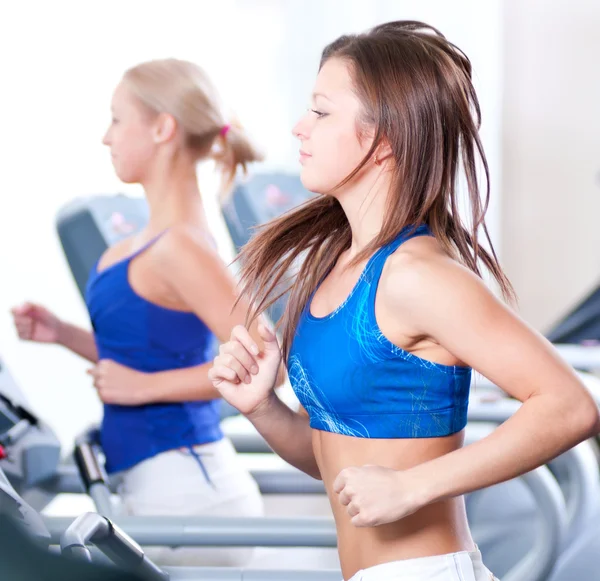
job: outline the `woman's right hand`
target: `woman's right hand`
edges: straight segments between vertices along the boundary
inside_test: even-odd
[[[275,333],[260,323],[258,329],[259,335],[264,344],[263,352],[259,352],[258,346],[246,328],[238,325],[232,331],[230,339],[227,343],[222,344],[212,367],[209,372],[209,376],[214,386],[226,401],[245,415],[251,415],[264,405],[269,399],[275,386],[281,361],[281,353]]]
[[[25,340],[43,343],[57,343],[59,339],[60,333],[63,323],[59,318],[43,306],[27,302],[19,306],[12,308],[11,312],[19,338]]]

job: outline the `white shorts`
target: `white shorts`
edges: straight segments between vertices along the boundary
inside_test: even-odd
[[[165,452],[142,462],[121,474],[121,481],[117,488],[122,504],[122,510],[126,515],[210,516],[260,517],[264,515],[263,501],[257,484],[242,464],[230,440],[225,438],[217,442]],[[144,547],[149,557],[161,565],[210,566],[245,566],[253,555],[253,548],[207,547],[203,548],[187,547],[175,548]]]
[[[357,572],[349,581],[498,581],[483,564],[480,552],[477,550],[470,553],[466,551],[443,555],[396,561],[374,566]]]

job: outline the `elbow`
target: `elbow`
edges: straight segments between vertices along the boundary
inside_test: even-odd
[[[322,481],[322,477],[320,472],[318,468],[316,469],[310,470],[306,472],[309,476],[315,479],[315,480]]]
[[[580,442],[596,436],[600,433],[600,413],[597,405],[592,398],[586,398],[571,413],[571,419],[570,423],[572,427],[576,439]]]
[[[598,436],[600,433],[600,411],[595,403],[590,408],[588,415],[589,415],[588,422],[589,431],[586,439]]]

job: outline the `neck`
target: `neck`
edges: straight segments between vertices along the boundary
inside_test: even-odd
[[[358,254],[371,242],[375,239],[382,229],[387,205],[387,201],[391,183],[384,173],[380,172],[373,176],[366,176],[356,184],[344,189],[336,196],[342,207],[350,225],[352,236],[352,241],[348,256],[349,260]]]
[[[151,176],[142,183],[149,207],[150,217],[147,230],[150,235],[155,235],[177,224],[186,223],[199,227],[208,229],[206,217],[198,185],[196,167],[194,161],[181,159],[170,164],[156,164]]]

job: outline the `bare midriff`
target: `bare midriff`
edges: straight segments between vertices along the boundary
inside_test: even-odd
[[[433,503],[398,521],[373,527],[356,527],[347,512],[347,507],[342,505],[333,489],[334,481],[342,469],[353,466],[377,465],[399,470],[406,470],[459,448],[463,445],[464,431],[445,437],[421,439],[380,439],[358,438],[320,431],[313,429],[313,447],[322,478],[333,509],[338,538],[338,548],[344,580],[351,578],[357,571],[380,564],[401,560],[473,550],[474,544],[469,530],[463,496]]]

